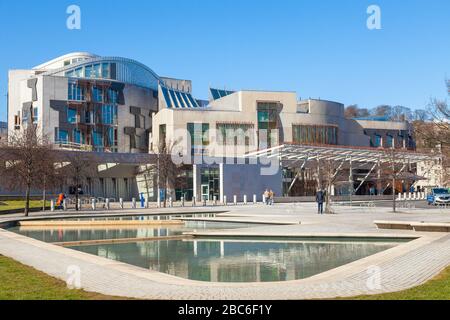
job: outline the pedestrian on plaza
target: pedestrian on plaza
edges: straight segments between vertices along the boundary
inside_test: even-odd
[[[323,214],[323,206],[325,195],[324,191],[321,190],[323,189],[318,189],[317,193],[316,194],[316,201],[318,205],[318,214]]]
[[[270,206],[274,205],[274,193],[272,189],[270,189],[269,194],[269,205],[272,205]]]
[[[270,190],[266,189],[263,195],[264,195],[264,201],[267,206],[269,203],[269,199],[270,201],[269,196],[269,191]]]

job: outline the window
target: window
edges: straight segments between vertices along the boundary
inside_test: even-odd
[[[278,121],[278,103],[258,103],[257,107],[258,127],[258,139],[260,147],[270,147],[278,144],[279,136],[277,133],[278,127],[277,125]],[[277,136],[273,138],[273,134],[277,134]]]
[[[117,117],[117,109],[115,106],[111,105],[102,105],[102,123],[111,125],[116,123]]]
[[[32,118],[32,120],[33,124],[37,124],[38,123],[39,115],[38,107],[33,107]]]
[[[117,90],[112,89],[108,89],[108,94],[109,102],[113,104],[117,104],[118,98],[118,94]]]
[[[88,124],[92,124],[94,123],[93,118],[93,112],[91,111],[86,111],[85,114],[85,123]]]
[[[99,102],[99,103],[103,102],[103,90],[102,88],[94,87],[93,90],[93,98],[94,102]]]
[[[389,135],[387,135],[386,138],[386,147],[389,148],[394,148],[394,140],[393,136]]]
[[[78,68],[74,70],[74,77],[80,78],[83,77],[83,68]]]
[[[87,78],[91,78],[92,74],[92,65],[88,65],[90,66],[85,66],[85,77]]]
[[[67,121],[72,124],[76,123],[77,121],[77,112],[76,110],[71,108],[67,108]]]
[[[67,130],[59,130],[61,129],[57,130],[58,132],[57,138],[57,142],[62,143],[67,143],[68,141],[68,134]]]
[[[102,133],[98,131],[94,131],[93,134],[93,141],[94,147],[98,148],[98,149],[102,148],[104,144],[103,143],[103,137]]]
[[[338,141],[338,127],[334,126],[308,125],[293,125],[293,143],[316,144],[333,145],[337,145]]]
[[[239,124],[217,123],[217,141],[219,145],[244,145],[246,146],[253,145],[254,135],[254,124]]]
[[[106,79],[110,78],[110,64],[108,63],[103,63],[102,66],[102,78]]]
[[[92,76],[90,77],[95,78],[101,78],[101,65],[99,64],[94,64],[93,67]]]
[[[84,89],[80,87],[75,83],[71,82],[69,82],[68,87],[68,100],[78,101],[82,101],[85,99],[84,94]]]
[[[82,137],[81,131],[78,129],[74,129],[73,132],[73,142],[80,144],[84,144],[84,139]]]
[[[209,129],[209,124],[205,123],[187,123],[187,129],[189,133],[191,141],[191,154],[197,153],[196,150],[201,150],[202,153],[203,151],[203,147],[208,146],[209,144],[209,135],[208,137]]]
[[[161,142],[165,142],[166,140],[166,126],[165,124],[161,124],[159,127],[159,141]]]
[[[372,140],[372,146],[375,147],[381,147],[381,136],[379,135],[374,135],[373,139]]]

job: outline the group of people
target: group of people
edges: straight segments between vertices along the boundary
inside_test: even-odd
[[[265,203],[267,205],[273,205],[274,203],[274,195],[275,195],[272,189],[266,189],[264,193]]]

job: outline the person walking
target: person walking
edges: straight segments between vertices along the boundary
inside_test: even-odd
[[[274,193],[272,189],[270,189],[269,194],[269,205],[273,206],[274,204]]]
[[[269,196],[269,191],[270,190],[266,189],[263,195],[264,195],[264,201],[267,206],[269,203],[269,199],[270,201]]]
[[[325,196],[324,192],[320,189],[319,189],[316,194],[316,201],[318,205],[318,214],[323,214],[323,205]]]

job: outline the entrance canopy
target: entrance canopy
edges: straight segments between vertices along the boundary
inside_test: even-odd
[[[362,163],[374,164],[393,163],[391,162],[413,164],[425,161],[436,160],[440,159],[439,155],[427,154],[422,154],[411,151],[361,147],[339,146],[329,145],[323,146],[291,144],[284,144],[279,146],[246,154],[246,157],[250,158],[254,157],[258,158],[262,157],[273,158],[277,157],[284,163],[289,164],[293,162],[317,160],[348,161]]]

